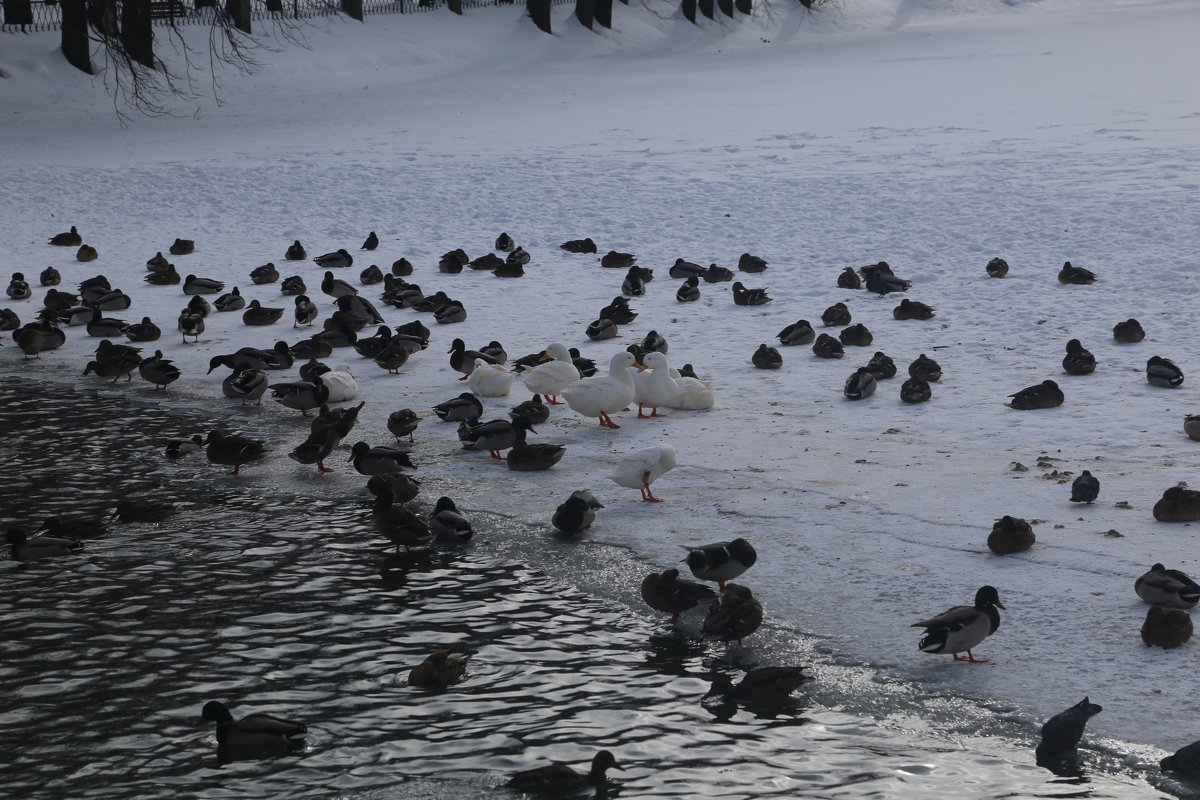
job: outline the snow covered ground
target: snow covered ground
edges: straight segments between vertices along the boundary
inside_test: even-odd
[[[314,254],[346,248],[356,256],[341,278],[405,257],[417,266],[411,281],[463,300],[464,324],[435,326],[429,314],[384,309],[389,325],[420,318],[434,329],[429,349],[411,359],[401,376],[340,350],[328,363],[349,363],[367,403],[360,432],[377,445],[388,413],[405,406],[424,411],[464,390],[443,354],[452,338],[474,348],[496,338],[519,356],[560,340],[602,363],[653,328],[667,337],[673,366],[689,362],[717,391],[717,408],[642,421],[624,412],[616,432],[559,406],[535,438],[569,447],[552,472],[511,474],[484,454],[460,453],[452,427],[428,418],[418,431],[415,454],[429,497],[452,490],[474,507],[541,524],[574,488],[591,487],[606,505],[591,536],[630,546],[662,567],[677,563],[681,545],[747,536],[761,559],[745,577],[775,621],[828,637],[833,653],[886,674],[1009,701],[1030,719],[1043,719],[1089,694],[1105,711],[1088,728],[1170,751],[1200,737],[1189,659],[1195,644],[1170,652],[1146,649],[1137,634],[1146,610],[1132,581],[1155,562],[1200,573],[1192,525],[1155,523],[1149,511],[1166,487],[1195,481],[1196,444],[1182,434],[1183,415],[1200,411],[1192,377],[1178,390],[1155,388],[1143,379],[1151,355],[1175,359],[1189,376],[1197,369],[1192,340],[1200,227],[1197,225],[1200,7],[1184,0],[865,0],[812,14],[780,2],[749,19],[688,24],[668,4],[617,6],[614,30],[592,34],[556,8],[556,35],[540,34],[517,7],[319,22],[305,33],[310,48],[267,54],[256,76],[223,75],[222,102],[178,103],[175,117],[136,119],[123,129],[98,82],[71,69],[57,54],[55,34],[0,36],[0,271],[63,270],[65,288],[103,272],[136,301],[126,319],[150,315],[167,332],[158,346],[185,370],[167,400],[221,407],[220,371],[206,375],[208,358],[247,345],[295,342],[309,334],[288,329],[291,302],[275,285],[251,286],[250,269],[272,260],[284,275],[301,274],[314,296],[322,271],[311,262],[284,262],[284,248],[297,238]],[[218,277],[248,297],[289,308],[284,324],[247,328],[238,313],[211,317],[200,345],[185,344],[172,332],[185,298],[178,288],[142,284],[145,260],[179,236],[197,241],[196,254],[173,258],[179,273]],[[968,602],[983,583],[996,586],[1008,611],[978,653],[988,666],[918,653],[911,622]],[[799,317],[815,322],[837,300],[874,333],[871,348],[850,348],[843,360],[815,359],[808,346],[785,349],[777,373],[750,366],[750,353]],[[656,270],[637,316],[616,341],[589,343],[582,332],[619,290],[623,273],[557,248],[566,239],[589,237]],[[733,267],[744,251],[771,263],[766,274],[738,277],[775,300],[765,307],[734,307],[727,283],[701,284],[702,301],[680,305],[666,270],[678,258]],[[666,503],[642,504],[605,478],[621,454],[666,441],[678,448],[679,466],[654,486]],[[438,274],[438,258],[460,246],[476,258],[505,230],[533,255],[523,279]],[[835,277],[845,267],[886,261],[914,286],[906,296],[937,308],[930,322],[894,321],[899,296],[837,289]],[[244,413],[277,416],[291,432],[274,445],[276,458],[247,470],[246,481],[305,480],[314,492],[361,482],[352,472],[319,477],[281,455],[304,438],[290,411],[270,404]],[[4,372],[90,383],[78,377],[97,342],[73,328],[63,349],[25,363],[7,338],[0,358]],[[878,349],[894,358],[902,373],[863,403],[844,400],[843,380]],[[1033,520],[1039,541],[1029,553],[999,558],[986,551],[992,520],[1007,514]],[[927,405],[903,405],[897,396],[906,365],[921,352],[938,359],[946,373]],[[1004,406],[1007,394],[1055,379],[1067,401],[1059,409],[1019,412]],[[1078,337],[1100,362],[1094,375],[1071,377],[1061,370],[1065,341]],[[1100,501],[1071,505],[1061,479],[1089,468],[1101,481]],[[49,236],[75,224],[101,257],[80,265]],[[1094,286],[1061,286],[1055,276],[1066,259],[1098,273]],[[1148,339],[1137,346],[1112,341],[1112,324],[1136,316]],[[486,401],[489,419],[528,397],[518,386],[509,397]],[[988,279],[983,265],[1001,255],[1013,266],[1005,280]],[[27,322],[38,303],[2,300]],[[383,242],[374,254],[357,247],[372,229]],[[112,388],[152,398],[147,384]]]

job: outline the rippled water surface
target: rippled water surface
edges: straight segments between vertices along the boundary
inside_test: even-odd
[[[45,517],[108,518],[83,530],[84,554],[22,565],[3,561],[0,735],[4,796],[45,798],[224,797],[462,798],[512,795],[499,787],[509,772],[560,759],[583,769],[596,749],[611,749],[625,769],[612,774],[609,797],[820,798],[1157,797],[1139,775],[1141,765],[1101,746],[1084,757],[1100,774],[1061,779],[1034,765],[1030,746],[1037,731],[1006,718],[1006,709],[914,695],[913,688],[874,680],[869,671],[835,663],[818,643],[781,630],[766,632],[753,651],[697,641],[695,618],[673,629],[638,605],[636,586],[647,569],[622,550],[550,537],[472,508],[480,533],[470,546],[399,553],[381,533],[365,494],[307,497],[302,483],[284,487],[226,477],[200,455],[172,463],[162,456],[164,442],[231,422],[78,394],[70,387],[13,382],[0,386],[0,514],[3,524],[37,528]],[[310,728],[308,746],[293,754],[220,764],[212,724],[194,725],[203,703],[220,698],[239,716],[256,709],[303,720]],[[751,663],[813,663],[819,678],[782,707],[750,708],[699,703],[713,672]],[[465,682],[440,695],[407,686],[407,671],[432,651],[456,642],[475,656]],[[121,523],[110,512],[120,498],[172,501],[178,510],[160,523]]]

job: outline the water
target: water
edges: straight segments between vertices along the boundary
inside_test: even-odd
[[[512,795],[499,787],[508,773],[558,759],[583,768],[597,749],[612,749],[625,771],[613,773],[608,797],[818,798],[1153,797],[1144,764],[1119,743],[1085,741],[1084,776],[1058,777],[1032,763],[1036,731],[1002,704],[935,696],[838,658],[823,643],[780,628],[760,631],[751,648],[699,642],[695,614],[673,629],[642,606],[635,587],[649,568],[623,549],[553,536],[469,507],[480,533],[470,546],[395,553],[360,490],[227,478],[200,455],[169,463],[162,455],[163,442],[223,424],[261,434],[253,417],[230,419],[80,394],[68,386],[11,381],[0,386],[0,523],[34,528],[47,516],[96,519],[123,497],[173,501],[179,510],[160,523],[122,523],[111,517],[87,535],[84,555],[25,564],[3,561],[0,743],[5,796],[28,798],[204,797],[468,798]],[[213,726],[193,724],[204,702],[220,698],[238,717],[253,709],[301,719],[310,726],[309,744],[298,753],[230,763],[217,761]],[[737,665],[795,663],[798,656],[820,676],[781,706],[750,708],[698,702],[715,670],[737,673]],[[441,695],[410,688],[405,676],[426,654],[455,642],[475,655],[466,681]]]

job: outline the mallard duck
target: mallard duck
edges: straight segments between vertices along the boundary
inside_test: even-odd
[[[173,255],[179,256],[193,253],[195,248],[194,240],[177,238],[169,248],[169,252]]]
[[[600,341],[614,338],[619,335],[619,328],[612,320],[602,317],[595,320],[586,327],[585,334],[589,340],[596,341]]]
[[[13,332],[13,340],[23,352],[23,360],[27,360],[31,356],[40,360],[40,352],[45,349],[46,342],[44,332],[34,323],[29,324]]]
[[[311,381],[314,376],[325,374],[333,370],[329,366],[315,358],[309,358],[306,362],[299,367],[299,377],[304,381]],[[293,354],[297,348],[292,348]]]
[[[37,322],[29,323],[28,327],[36,327],[43,333],[42,351],[48,351],[57,349],[63,346],[66,340],[65,334],[49,314],[48,316],[44,311]]]
[[[392,304],[399,308],[415,308],[416,305],[424,301],[424,294],[418,285],[414,284],[409,284],[406,286],[396,291],[392,299]]]
[[[751,306],[764,305],[772,301],[767,293],[767,289],[763,288],[755,288],[751,289],[747,288],[739,281],[732,284],[732,293],[734,304],[742,306]]]
[[[750,273],[760,273],[766,270],[769,262],[760,257],[746,253],[742,253],[738,262],[738,270]]]
[[[36,536],[30,539],[22,529],[12,528],[6,534],[6,540],[10,545],[10,558],[15,561],[23,562],[75,554],[79,553],[84,547],[83,543],[75,539],[45,536]]]
[[[569,534],[580,533],[591,528],[596,516],[596,509],[604,508],[589,490],[576,490],[565,501],[556,508],[551,520],[552,525],[561,532]]]
[[[1009,264],[1004,258],[994,257],[985,265],[985,270],[988,276],[995,278],[1003,278],[1009,273]]]
[[[391,275],[398,277],[405,277],[413,275],[413,265],[408,259],[403,257],[393,262],[391,266]]]
[[[390,342],[374,359],[375,363],[390,374],[399,374],[399,370],[407,363],[411,352],[408,347],[394,342]]]
[[[783,346],[794,346],[806,344],[813,342],[816,335],[810,323],[806,320],[802,319],[787,326],[778,333],[777,337]]]
[[[571,240],[565,242],[560,245],[560,249],[572,253],[593,254],[598,252],[594,241],[590,238]]]
[[[630,308],[628,299],[624,297],[619,296],[614,298],[610,304],[601,309],[598,315],[599,319],[608,319],[617,325],[622,325],[631,324],[638,315],[638,312],[634,311]]]
[[[138,367],[141,359],[135,356],[131,358],[124,357],[108,361],[99,361],[95,360],[89,361],[84,370],[83,375],[94,373],[99,376],[112,379],[111,383],[116,383],[122,374],[130,381],[132,377],[132,371]]]
[[[892,274],[886,273],[877,266],[869,267],[860,268],[865,278],[865,288],[870,291],[882,296],[890,293],[907,291],[912,285],[911,281],[905,280]]]
[[[360,441],[353,445],[351,457],[347,461],[352,462],[356,471],[366,476],[416,469],[416,465],[411,461],[409,452],[401,449],[388,447],[371,447],[366,441]]]
[[[414,434],[420,420],[416,413],[407,407],[391,413],[387,419],[386,426],[389,432],[399,441],[402,436],[408,436],[410,441],[414,441]]]
[[[847,267],[837,276],[836,285],[839,288],[856,290],[863,288],[860,277],[853,267]]]
[[[206,318],[212,313],[212,305],[202,296],[196,295],[191,297],[186,307],[191,312]]]
[[[95,308],[104,311],[115,311],[128,309],[132,304],[132,298],[119,289],[115,289],[96,294],[91,294],[83,299]]]
[[[531,399],[518,404],[508,411],[511,419],[520,416],[527,418],[534,425],[544,423],[549,419],[550,409],[542,400],[540,394],[533,394]]]
[[[1040,384],[1028,387],[1010,396],[1011,402],[1007,406],[1019,410],[1027,410],[1051,408],[1061,406],[1064,401],[1064,394],[1055,381],[1047,380]]]
[[[1036,541],[1036,536],[1029,522],[1023,519],[1006,515],[995,521],[993,528],[987,539],[987,546],[994,554],[1003,555],[1017,553],[1031,548]]]
[[[251,713],[235,721],[228,709],[220,701],[209,701],[202,708],[201,719],[217,723],[216,736],[219,749],[236,750],[294,746],[303,742],[307,734],[307,727],[302,723],[263,713]]]
[[[1149,604],[1182,609],[1195,607],[1200,600],[1200,585],[1180,570],[1166,569],[1162,563],[1157,563],[1135,581],[1135,591],[1140,598]]]
[[[336,278],[331,271],[326,271],[320,285],[322,292],[336,300],[343,297],[348,297],[357,295],[357,289],[346,281]]]
[[[918,378],[927,382],[938,382],[942,376],[942,370],[938,362],[922,353],[908,366],[908,373],[911,378]]]
[[[194,295],[215,294],[223,292],[225,284],[222,282],[211,278],[199,277],[193,274],[190,274],[185,277],[182,288],[183,293],[187,295]]]
[[[494,245],[494,249],[501,252],[511,252],[516,248],[516,244],[512,237],[506,232],[502,232],[496,239]]]
[[[293,296],[307,294],[307,287],[304,281],[299,275],[286,277],[281,281],[280,288],[281,294],[287,296]]]
[[[1088,270],[1083,268],[1073,266],[1070,261],[1066,261],[1058,274],[1058,281],[1063,284],[1087,285],[1095,282],[1096,278],[1095,274]]]
[[[274,324],[280,320],[285,312],[283,307],[263,307],[258,299],[253,299],[243,312],[243,324],[250,326],[264,326]]]
[[[1093,503],[1097,497],[1100,487],[1098,479],[1093,476],[1089,470],[1083,470],[1081,474],[1075,478],[1072,484],[1072,491],[1069,499],[1072,502]]]
[[[231,312],[244,309],[246,305],[246,300],[240,293],[239,287],[234,287],[227,293],[223,294],[213,302],[213,307],[219,312]]]
[[[762,343],[751,356],[751,361],[754,366],[759,369],[769,370],[780,369],[784,363],[781,355],[777,349]]]
[[[1187,611],[1177,608],[1169,608],[1161,606],[1152,606],[1148,611],[1140,633],[1145,646],[1158,646],[1164,649],[1173,649],[1181,646],[1191,638],[1193,631],[1193,624]]]
[[[844,346],[857,346],[861,347],[870,346],[873,342],[873,336],[864,324],[859,323],[848,326],[839,332],[839,341]]]
[[[471,260],[467,253],[461,247],[444,253],[439,260],[438,266],[439,272],[449,274],[459,274],[462,270]]]
[[[107,339],[102,339],[95,350],[95,357],[98,362],[105,363],[121,362],[126,366],[132,365],[135,369],[142,361],[140,348],[122,344],[117,344]]]
[[[500,364],[501,360],[480,351],[467,349],[464,341],[460,338],[455,338],[449,351],[449,363],[451,368],[463,376],[458,380],[466,380],[474,370],[478,361],[482,360],[487,364]]]
[[[851,313],[844,302],[837,302],[823,311],[821,316],[822,322],[826,327],[842,326],[849,325],[852,320]]]
[[[412,500],[419,494],[420,488],[419,480],[403,473],[387,473],[371,476],[367,483],[367,488],[376,498],[376,506],[402,505]],[[432,536],[426,524],[422,521],[420,527],[424,531],[417,531],[423,539]],[[413,542],[417,544],[422,542]]]
[[[360,272],[360,282],[364,285],[376,285],[384,282],[384,274],[378,265],[372,264]]]
[[[82,244],[82,238],[75,226],[71,226],[69,231],[56,234],[50,238],[48,244],[56,246],[66,246],[77,247]]]
[[[190,336],[194,337],[193,343],[198,343],[199,337],[205,330],[205,318],[201,315],[193,312],[185,308],[181,312],[177,322],[177,329],[181,334],[183,343],[188,343],[186,338]]]
[[[326,269],[345,268],[352,266],[353,262],[353,257],[344,249],[337,250],[314,257],[313,261],[319,266]]]
[[[289,246],[285,252],[285,259],[292,261],[306,260],[307,254],[305,249],[299,240],[295,240],[291,246]]]
[[[469,392],[464,392],[457,397],[434,406],[433,409],[435,413],[442,421],[455,422],[460,422],[470,419],[477,419],[482,416],[483,410],[482,404],[475,395]]]
[[[464,322],[467,317],[467,313],[463,304],[459,301],[455,300],[437,307],[433,312],[435,321],[439,324],[452,324]]]
[[[1090,703],[1089,697],[1085,697],[1081,702],[1052,717],[1042,726],[1040,742],[1036,749],[1036,757],[1039,764],[1056,761],[1073,754],[1082,737],[1086,724],[1089,719],[1102,711],[1101,705]]]
[[[902,299],[901,303],[893,309],[893,318],[897,320],[927,320],[932,319],[935,315],[935,309],[927,304],[907,299]]]
[[[986,663],[985,659],[977,659],[973,656],[972,649],[997,630],[1001,621],[997,608],[1004,609],[1004,605],[999,600],[995,587],[985,585],[976,592],[974,606],[956,606],[937,616],[915,623],[910,627],[921,627],[927,630],[917,645],[920,651],[933,654],[950,653],[956,661],[964,660],[974,663]],[[966,659],[959,656],[960,652],[967,652]]]
[[[620,351],[613,356],[610,362],[608,375],[583,378],[563,390],[562,395],[572,409],[585,417],[598,417],[601,427],[620,428],[609,416],[623,409],[633,402],[635,390],[633,379],[629,367],[641,367],[629,351]]]
[[[1168,488],[1154,506],[1152,513],[1156,520],[1167,522],[1194,521],[1200,520],[1200,491],[1188,489],[1182,484]]]
[[[757,562],[757,552],[746,538],[738,538],[730,541],[697,546],[684,546],[688,553],[684,560],[695,578],[702,580],[718,582],[720,592],[724,592],[726,582],[741,575]]]
[[[263,285],[273,283],[280,279],[280,273],[272,261],[251,270],[249,276],[252,282],[256,285]]]
[[[312,338],[325,343],[329,348],[333,348],[352,347],[357,340],[357,334],[353,328],[345,324],[337,324],[334,328],[328,328],[317,334],[314,334]],[[327,319],[325,325],[329,325],[331,320]]]
[[[827,333],[822,333],[818,335],[813,343],[812,350],[813,354],[819,358],[833,359],[844,357],[845,353],[844,347],[840,341]]]
[[[331,426],[326,426],[312,431],[303,443],[296,447],[288,454],[289,458],[302,464],[315,464],[320,473],[334,471],[323,464],[323,460],[331,454],[333,450],[340,442],[340,438],[336,430]]]
[[[671,614],[670,624],[676,623],[682,613],[696,607],[710,605],[717,597],[717,593],[707,586],[680,578],[678,569],[672,568],[659,573],[652,573],[644,578],[641,585],[641,596],[646,603],[655,610]]]
[[[1178,750],[1172,755],[1160,760],[1160,769],[1164,771],[1173,771],[1189,773],[1200,773],[1200,740]]]
[[[705,271],[705,268],[695,263],[687,261],[681,258],[677,258],[676,262],[669,268],[668,273],[670,278],[685,279],[696,278],[698,281]]]
[[[555,764],[518,772],[503,786],[517,791],[556,794],[575,792],[588,787],[600,787],[607,781],[606,770],[611,769],[624,770],[617,763],[612,753],[607,750],[601,750],[593,757],[588,774],[581,774],[565,764]]]
[[[55,311],[65,311],[75,306],[81,301],[77,294],[61,291],[52,288],[47,291],[43,301],[43,308]],[[0,326],[0,330],[5,329]]]
[[[677,462],[677,454],[675,448],[669,445],[661,445],[637,451],[621,459],[617,464],[609,479],[621,486],[640,490],[642,501],[661,502],[661,498],[654,497],[651,490],[651,484],[664,474],[674,468]]]
[[[123,335],[128,326],[125,321],[120,319],[103,317],[101,310],[93,307],[90,311],[90,318],[86,325],[86,330],[89,336],[100,338],[110,338]]]
[[[81,262],[88,262],[96,260],[98,257],[98,252],[96,248],[87,244],[81,244],[78,249],[76,255],[76,259]]]
[[[861,400],[874,394],[877,384],[876,378],[868,367],[860,367],[852,375],[848,377],[844,385],[843,394],[848,400]]]
[[[719,695],[730,699],[753,702],[776,701],[784,700],[804,683],[814,680],[813,676],[806,674],[803,666],[789,667],[776,666],[750,669],[737,684],[733,683],[729,676],[723,673],[718,673],[714,676],[711,687],[704,697]]]
[[[640,275],[639,269],[636,265],[630,267],[622,283],[621,288],[622,295],[639,297],[645,295],[646,289],[645,284]]]
[[[357,353],[365,358],[374,359],[387,348],[390,344],[393,333],[389,326],[381,325],[372,336],[359,336],[352,346]]]
[[[1193,440],[1200,441],[1200,415],[1185,415],[1183,428],[1186,435]]]
[[[711,262],[709,266],[705,271],[702,276],[705,282],[711,283],[732,281],[734,277],[734,273],[727,268],[718,265]]]
[[[47,267],[39,273],[39,282],[41,286],[56,286],[61,284],[61,273],[55,267]]]
[[[895,377],[897,370],[895,363],[892,359],[882,352],[876,352],[867,364],[866,368],[878,380],[889,379]]]
[[[446,496],[442,496],[438,500],[430,517],[429,526],[430,530],[439,540],[455,542],[464,542],[469,540],[473,537],[474,531],[469,521],[458,510],[453,500]]]
[[[183,457],[203,450],[205,445],[205,440],[203,436],[196,434],[187,439],[177,440],[171,440],[166,443],[165,454],[168,458],[175,459]]]
[[[365,320],[364,324],[379,325],[383,324],[384,320],[372,303],[366,298],[359,295],[337,297],[335,301],[339,311]]]
[[[268,386],[268,379],[266,374],[263,370],[240,366],[222,381],[222,394],[228,398],[240,400],[243,407],[252,401],[254,405],[261,405],[261,399]]]
[[[637,260],[637,256],[630,253],[611,250],[600,258],[600,265],[605,268],[627,269],[635,264]]]
[[[710,607],[702,626],[702,635],[726,642],[737,641],[740,646],[742,639],[756,631],[763,621],[763,609],[748,587],[731,583],[726,586],[723,593]]]
[[[524,439],[527,431],[536,432],[527,418],[516,416],[511,421],[498,419],[471,426],[459,433],[464,449],[482,451],[487,450],[493,459],[504,460],[499,451],[511,448],[519,440]]]
[[[522,437],[518,437],[509,451],[505,461],[508,468],[513,471],[541,471],[550,469],[562,459],[566,451],[565,446],[548,443],[529,443]]]
[[[311,420],[310,429],[314,433],[327,428],[333,430],[339,439],[344,439],[351,431],[356,424],[361,411],[366,401],[362,401],[356,406],[345,408],[330,408],[327,404],[321,406],[317,415]]]
[[[411,685],[430,690],[443,691],[451,685],[460,682],[464,677],[472,655],[453,655],[459,646],[455,644],[450,647],[434,652],[410,670],[407,681]]]
[[[482,358],[475,360],[474,368],[467,378],[468,385],[476,396],[495,397],[508,396],[514,377],[501,363],[489,363]]]
[[[1146,371],[1147,381],[1153,385],[1169,388],[1176,388],[1184,382],[1184,375],[1181,369],[1171,360],[1157,356],[1153,356],[1147,362]]]
[[[1113,337],[1115,341],[1123,343],[1138,343],[1143,341],[1146,335],[1144,330],[1138,321],[1132,318],[1122,322],[1116,323],[1113,328]]]
[[[293,327],[297,328],[302,325],[311,326],[319,314],[317,306],[305,294],[300,294],[295,297],[295,302],[294,315],[295,319]]]
[[[24,277],[23,273],[15,272],[6,289],[6,293],[12,300],[29,300],[32,296],[32,289]]]
[[[153,356],[143,359],[139,366],[139,375],[144,379],[154,384],[154,391],[165,390],[169,384],[179,379],[181,373],[178,367],[171,361],[164,358],[161,350],[156,350]]]
[[[682,285],[677,289],[676,298],[677,302],[694,302],[699,300],[701,295],[699,288],[698,289],[699,278],[693,275],[685,279]]]
[[[313,377],[312,382],[291,382],[270,384],[269,388],[274,399],[284,406],[301,411],[303,417],[310,417],[309,411],[329,402],[330,389],[324,382],[324,375]]]
[[[1096,360],[1093,354],[1084,348],[1079,339],[1070,339],[1066,346],[1066,354],[1063,359],[1062,364],[1064,371],[1073,375],[1083,375],[1093,373],[1096,367]]]
[[[229,475],[239,475],[240,467],[262,458],[270,451],[265,448],[263,442],[238,435],[227,434],[214,428],[208,435],[206,442],[206,456],[210,463],[234,467]]]

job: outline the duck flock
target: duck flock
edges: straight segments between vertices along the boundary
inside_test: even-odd
[[[598,364],[574,346],[622,338],[640,314],[632,304],[654,290],[655,273],[630,252],[600,252],[592,238],[565,240],[559,248],[570,256],[620,273],[611,283],[617,294],[590,319],[571,320],[578,341],[528,341],[519,313],[551,313],[555,298],[544,281],[502,331],[473,350],[454,331],[486,297],[443,277],[475,272],[512,279],[534,269],[531,254],[502,232],[485,255],[472,259],[462,248],[446,252],[426,273],[402,256],[385,269],[370,263],[381,241],[372,231],[356,255],[342,248],[312,258],[300,240],[281,248],[282,259],[249,269],[245,284],[177,269],[172,260],[193,257],[197,244],[181,238],[147,260],[138,292],[102,274],[67,279],[55,266],[43,270],[34,282],[14,272],[0,316],[11,365],[61,359],[58,349],[87,356],[69,367],[87,379],[132,386],[134,375],[164,394],[182,379],[190,392],[248,410],[270,400],[304,419],[304,430],[284,447],[225,429],[194,433],[165,444],[164,458],[205,458],[236,476],[266,460],[285,457],[325,474],[335,454],[363,478],[377,508],[391,515],[390,540],[399,549],[470,542],[473,522],[450,496],[440,496],[425,516],[410,507],[436,475],[437,463],[423,462],[423,443],[450,443],[471,458],[499,462],[511,472],[544,472],[580,460],[605,460],[611,482],[653,505],[655,484],[675,468],[706,460],[703,438],[644,447],[640,420],[735,407],[739,382],[774,373],[805,350],[818,359],[842,359],[879,345],[845,300],[810,315],[826,333],[802,317],[745,352],[744,375],[703,376],[689,363],[671,366],[669,333],[678,318],[660,320],[633,344],[613,347]],[[738,647],[763,624],[764,608],[744,579],[760,556],[750,537],[694,541],[683,558],[692,581],[673,566],[641,580],[642,601],[676,624],[684,614],[703,608],[702,636]],[[1140,634],[1147,647],[1178,648],[1192,636],[1189,611],[1200,602],[1200,585],[1178,570],[1158,563],[1129,582],[1149,608]],[[1000,628],[1001,597],[996,586],[984,584],[972,602],[911,624],[924,630],[915,648],[970,663],[987,663],[972,652]],[[677,259],[667,270],[681,318],[693,304],[719,290],[731,306],[761,307],[773,302],[766,286],[743,284],[768,271],[766,259],[743,252],[734,269]],[[201,717],[215,723],[220,750],[287,747],[304,740],[305,724],[256,712],[237,719],[216,699],[204,706]],[[738,683],[719,675],[708,694],[738,701],[780,702],[813,678],[801,665],[750,668]],[[559,765],[518,773],[505,785],[520,791],[563,791],[604,783],[607,770],[621,768],[612,752],[600,750],[585,773]],[[1036,759],[1049,767],[1071,761],[1087,720],[1102,708],[1086,699],[1046,721]],[[607,514],[594,485],[573,490],[547,515],[546,523],[565,535],[582,535]],[[839,289],[885,298],[908,293],[914,285],[882,261],[829,275]],[[432,654],[409,673],[410,684],[436,692],[468,679],[471,656],[456,645]],[[898,375],[897,363],[880,349],[847,374],[841,392],[846,401],[867,401]],[[929,403],[944,375],[939,361],[921,352],[893,391],[903,404]],[[16,561],[80,555],[80,541],[13,529],[6,534]],[[1014,412],[1057,408],[1078,390],[1049,378],[996,399]],[[1008,515],[996,520],[985,546],[1000,557],[1030,550],[1037,542],[1031,521]],[[1167,488],[1152,510],[1162,522],[1200,521],[1200,493],[1180,484]],[[424,363],[436,362],[445,399],[425,409],[404,403],[406,381]],[[1063,361],[1044,370],[1078,377],[1095,372],[1098,361],[1078,338],[1065,341]],[[1145,380],[1154,387],[1179,388],[1185,379],[1176,362],[1155,352],[1145,358]],[[101,255],[74,227],[49,239],[50,245],[74,250],[77,263],[97,262]],[[936,308],[905,296],[890,311],[894,323],[935,320]],[[1062,500],[1089,505],[1100,497],[1100,478],[1084,469]],[[1161,761],[1163,770],[1200,773],[1200,741]],[[1147,337],[1137,319],[1115,321],[1112,340],[1135,346]],[[1056,276],[1061,284],[1087,287],[1097,276],[1067,261]],[[138,315],[137,305],[163,306],[169,292],[177,292],[177,316]],[[979,270],[990,279],[1006,279],[1009,263],[995,257]],[[574,441],[543,442],[537,427],[553,422]],[[585,422],[611,434],[602,444],[573,433]],[[361,392],[363,381],[397,380],[394,390]],[[1184,434],[1200,441],[1200,414],[1184,419]],[[268,329],[275,343],[264,348],[254,329]],[[495,403],[508,403],[505,415],[492,412]]]

